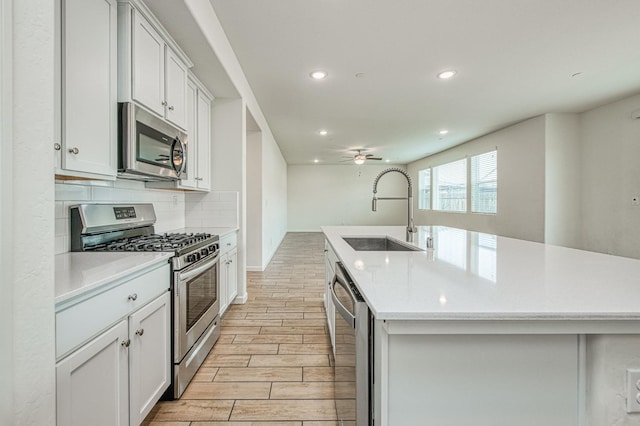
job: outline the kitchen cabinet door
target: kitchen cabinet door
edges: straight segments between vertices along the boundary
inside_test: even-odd
[[[228,282],[229,272],[229,257],[227,253],[221,255],[220,260],[220,280],[219,287],[220,315],[222,316],[227,309],[229,304],[228,302],[229,294]]]
[[[211,148],[211,99],[199,89],[197,99],[197,183],[198,189],[210,191],[211,179],[211,160],[210,156]]]
[[[132,98],[160,116],[165,117],[165,44],[162,38],[151,25],[138,11],[134,9],[132,24],[133,28],[132,37],[131,73],[132,77]]]
[[[187,127],[187,115],[186,111],[187,105],[187,68],[177,56],[167,47],[165,47],[166,57],[166,76],[165,85],[166,116],[167,120],[184,129]]]
[[[60,174],[86,173],[115,178],[117,170],[117,59],[117,6],[115,0],[62,0],[60,4],[61,8],[61,18],[59,23],[61,82],[60,94],[61,110],[60,142],[53,145],[59,153],[55,171]]]
[[[237,277],[238,273],[237,260],[237,249],[235,248],[228,253],[228,264],[227,287],[228,289],[227,294],[227,298],[228,304],[232,304],[238,294],[237,289]]]
[[[101,334],[58,363],[56,367],[56,385],[57,425],[82,426],[90,425],[101,426],[124,426],[129,424],[129,413],[128,351],[126,346],[128,338],[127,321],[123,320]]]
[[[129,354],[130,390],[130,425],[136,426],[141,423],[170,384],[170,367],[172,362],[170,352],[170,292],[165,292],[164,294],[134,313],[129,318],[129,338],[131,342]]]

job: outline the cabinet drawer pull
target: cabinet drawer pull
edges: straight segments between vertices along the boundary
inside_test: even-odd
[[[68,151],[73,154],[77,154],[79,153],[79,149],[76,147],[69,149]]]
[[[61,147],[60,143],[54,143],[54,150],[59,151],[61,150]]]
[[[136,330],[135,334],[139,336],[142,336],[144,333],[144,329],[142,328],[138,330]]]
[[[137,300],[138,295],[135,293],[133,294],[132,294],[128,296],[128,300],[134,301]]]
[[[127,347],[129,347],[131,342],[130,339],[125,339],[127,340],[122,341],[121,346],[129,348]]]

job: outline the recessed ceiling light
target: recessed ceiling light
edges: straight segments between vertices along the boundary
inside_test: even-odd
[[[320,161],[317,159],[312,160],[315,162],[313,163],[317,163]]]
[[[444,135],[448,133],[448,130],[444,129],[442,130],[440,130],[439,133],[440,135]]]
[[[385,162],[389,163],[390,161],[390,159],[386,159]]]
[[[456,75],[457,71],[453,70],[446,70],[448,71],[444,71],[437,74],[437,77],[440,79],[448,79]]]
[[[328,131],[324,129],[318,131],[318,134],[322,136],[326,136],[328,133]]]
[[[310,73],[310,76],[312,79],[319,80],[325,79],[328,75],[328,73],[324,71],[318,70]]]

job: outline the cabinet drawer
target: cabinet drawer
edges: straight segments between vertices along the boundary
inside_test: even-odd
[[[221,254],[225,254],[226,253],[232,249],[237,246],[237,234],[238,233],[234,232],[224,236],[224,237],[220,239],[220,246]]]
[[[170,266],[166,264],[158,268],[118,285],[69,307],[56,313],[56,359],[60,359],[61,357],[137,309],[147,304],[163,292],[169,291],[170,285]]]

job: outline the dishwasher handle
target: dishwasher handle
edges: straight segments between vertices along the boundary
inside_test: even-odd
[[[355,328],[356,322],[355,313],[350,312],[339,300],[335,291],[336,284],[340,285],[344,289],[345,289],[353,301],[354,306],[358,300],[349,285],[345,281],[345,273],[341,263],[336,263],[336,271],[330,287],[331,291],[331,296],[333,300],[335,308],[349,325],[353,328]]]

